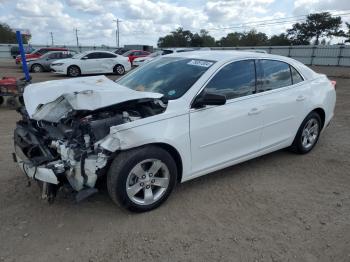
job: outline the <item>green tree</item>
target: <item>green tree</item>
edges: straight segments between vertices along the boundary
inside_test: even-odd
[[[212,47],[216,45],[214,37],[210,36],[208,31],[204,30],[206,29],[201,29],[199,35],[202,40],[202,45],[200,46],[205,47]]]
[[[328,12],[324,12],[320,13],[308,14],[306,21],[303,23],[298,23],[294,24],[292,28],[287,31],[289,36],[294,44],[310,44],[311,39],[315,38],[315,44],[318,45],[320,38],[327,37],[338,36],[342,36],[344,33],[340,29],[342,21],[340,16],[336,17],[332,17],[332,15]]]
[[[287,46],[291,44],[291,41],[285,33],[280,33],[282,34],[276,35],[271,36],[268,42],[269,42],[269,45],[274,46]]]
[[[260,46],[267,45],[268,43],[268,37],[265,33],[259,32],[258,32],[254,29],[252,29],[252,30],[243,34],[240,40],[240,45],[243,46]]]
[[[193,37],[193,33],[188,30],[185,30],[181,27],[180,27],[173,31],[168,35],[159,38],[158,41],[158,46],[161,47],[187,47],[191,46],[191,42]]]
[[[226,37],[222,37],[219,41],[216,42],[218,46],[226,47],[230,47],[239,46],[240,44],[241,39],[243,35],[242,33],[234,32],[232,33],[228,33]]]
[[[348,22],[345,23],[347,28],[347,32],[346,32],[342,35],[347,38],[345,41],[345,43],[350,43],[350,23],[346,23]]]
[[[4,23],[0,23],[0,43],[13,44],[17,43],[16,34],[16,33],[12,31],[12,30],[8,25]],[[22,40],[24,44],[27,44],[30,38],[31,37],[26,36],[22,36]]]

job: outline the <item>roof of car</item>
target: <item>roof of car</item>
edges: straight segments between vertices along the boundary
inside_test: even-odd
[[[102,50],[87,50],[89,51],[85,51],[81,53],[88,54],[96,52],[100,52],[114,54],[114,55],[116,54],[110,51]]]
[[[192,58],[198,59],[202,59],[218,61],[241,58],[248,58],[253,57],[251,58],[267,57],[265,56],[280,58],[281,56],[274,55],[262,53],[252,52],[243,51],[223,50],[217,50],[213,51],[194,51],[175,53],[168,55],[168,56]]]
[[[304,75],[308,78],[312,78],[316,73],[302,63],[294,59],[289,58],[284,56],[275,55],[266,53],[250,52],[244,51],[222,50],[217,50],[213,51],[195,51],[176,53],[170,54],[166,57],[176,57],[198,59],[215,61],[224,63],[233,60],[250,58],[255,59],[259,58],[272,59],[283,61],[292,65],[298,69],[303,71]]]

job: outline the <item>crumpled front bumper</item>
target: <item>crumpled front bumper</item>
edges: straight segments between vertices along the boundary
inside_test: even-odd
[[[17,146],[15,146],[15,160],[24,174],[29,178],[31,179],[38,180],[52,184],[56,184],[55,185],[59,184],[59,182],[55,173],[52,169],[47,168],[44,166],[38,166],[36,165],[27,158],[26,157],[21,149]]]
[[[14,159],[17,163],[24,174],[29,178],[34,179],[53,184],[59,184],[59,181],[55,172],[54,168],[48,168],[44,163],[48,161],[52,161],[55,159],[49,150],[45,147],[43,143],[40,139],[31,128],[18,123],[14,133]]]

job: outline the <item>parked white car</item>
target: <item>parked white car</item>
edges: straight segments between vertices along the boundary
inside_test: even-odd
[[[96,74],[115,73],[121,75],[130,70],[131,70],[131,65],[127,57],[120,55],[115,54],[111,52],[105,51],[85,51],[87,52],[80,53],[72,57],[72,58],[57,60],[51,64],[51,70],[55,73],[60,74],[64,74],[69,76],[74,77],[86,74]]]
[[[26,110],[22,109],[23,120],[19,121],[14,134],[16,158],[19,166],[29,178],[34,178],[44,184],[42,194],[50,200],[54,197],[58,187],[67,183],[77,192],[77,200],[94,193],[96,180],[106,175],[108,191],[113,201],[132,211],[146,211],[156,208],[167,199],[177,182],[183,182],[244,161],[287,147],[300,154],[308,153],[314,148],[322,131],[327,127],[333,117],[336,98],[336,92],[330,80],[324,75],[316,73],[298,61],[285,57],[260,53],[233,51],[197,51],[163,56],[137,69],[115,82],[101,76],[38,83],[27,86],[24,93],[24,99]]]

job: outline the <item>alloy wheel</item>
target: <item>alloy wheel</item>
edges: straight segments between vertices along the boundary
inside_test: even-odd
[[[312,147],[316,142],[319,135],[319,125],[318,121],[314,118],[311,118],[305,125],[303,130],[302,133],[301,138],[302,146],[306,149],[308,149]]]
[[[133,167],[128,176],[126,182],[126,191],[128,196],[131,201],[137,204],[142,205],[150,205],[154,203],[160,199],[165,193],[169,185],[170,175],[169,170],[165,163],[157,159],[146,159]]]

